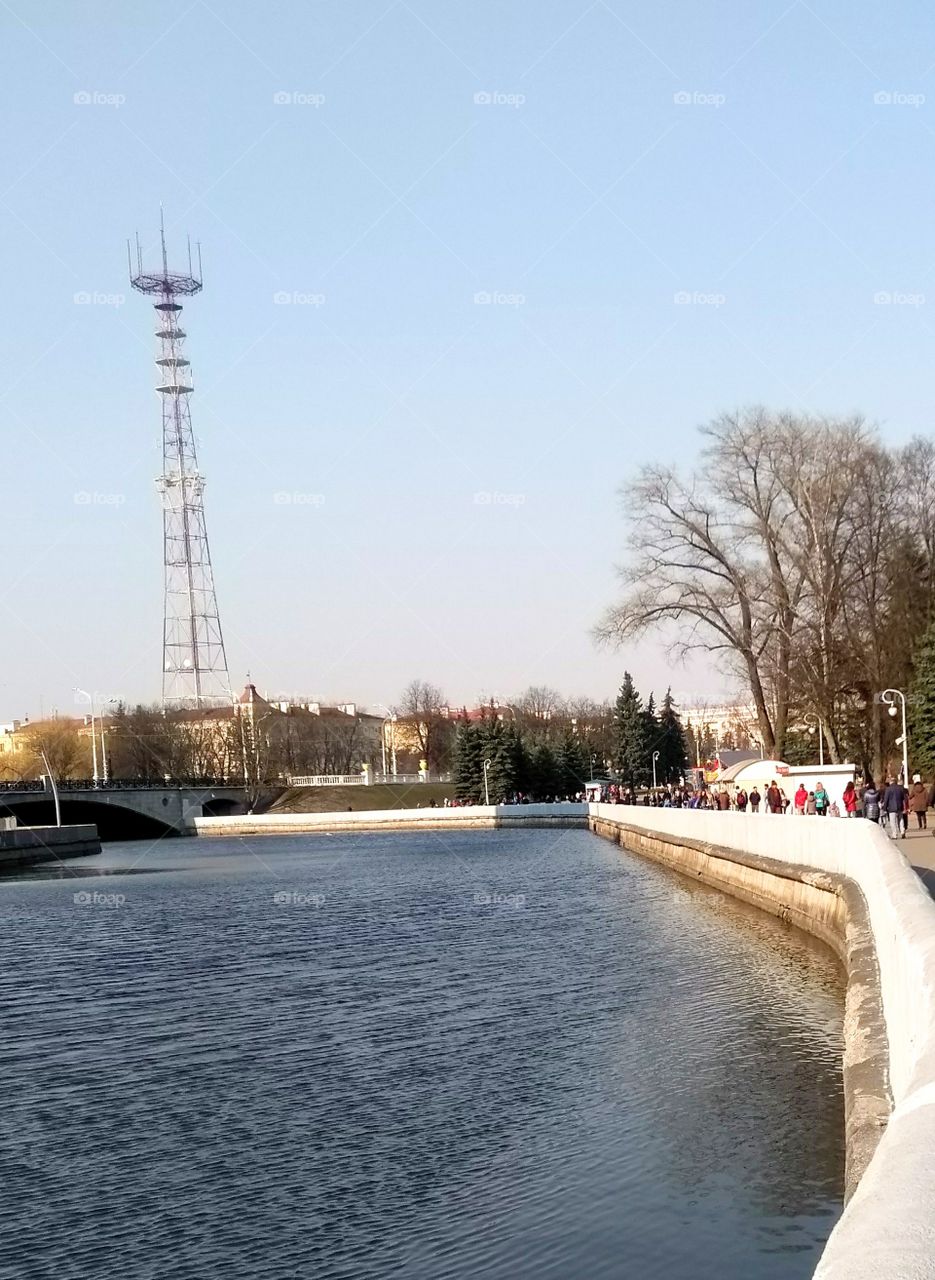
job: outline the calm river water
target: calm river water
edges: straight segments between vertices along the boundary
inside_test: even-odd
[[[81,879],[55,872],[0,882],[3,1109],[0,1113],[0,1276],[66,1279],[236,1280],[644,1278],[742,1280],[808,1277],[839,1210],[844,1161],[840,1053],[842,980],[831,954],[771,918],[678,878],[582,830],[146,841],[108,846],[103,858],[72,862]]]

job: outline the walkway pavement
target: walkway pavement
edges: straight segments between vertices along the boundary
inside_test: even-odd
[[[910,825],[906,840],[898,840],[899,845],[931,894],[935,899],[935,822],[932,814],[928,814],[928,829],[916,830],[916,814],[909,814]]]

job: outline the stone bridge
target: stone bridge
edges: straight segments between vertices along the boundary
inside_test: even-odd
[[[132,783],[116,781],[106,783],[60,782],[58,786],[62,823],[96,824],[102,840],[153,837],[172,833],[189,834],[194,831],[194,819],[203,816],[223,816],[246,812],[246,794],[243,788],[222,783],[198,785]],[[53,795],[38,782],[0,784],[0,816],[14,815],[22,826],[52,826],[56,822]]]

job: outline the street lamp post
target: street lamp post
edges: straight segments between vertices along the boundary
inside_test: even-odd
[[[817,728],[819,751],[819,763],[820,767],[824,767],[824,740],[822,720],[814,713],[810,713],[804,716],[804,721],[808,726],[810,722],[814,722],[812,726],[808,728],[809,737],[813,735]]]
[[[653,790],[655,790],[657,786],[657,762],[660,756],[660,752],[658,749],[653,751],[652,756]]]
[[[596,760],[596,755],[592,752],[590,755],[590,780],[593,781],[594,779],[594,767]]]
[[[491,761],[489,758],[484,760],[483,765],[484,784],[485,794],[485,805],[489,806],[489,781],[488,777]]]
[[[56,826],[61,828],[61,812],[59,796],[57,785],[45,748],[41,748],[41,757],[46,770],[46,775],[48,779],[49,788],[52,792],[55,812]]]
[[[93,783],[97,787],[99,780],[96,728],[96,715],[93,695],[84,690],[75,687],[75,692],[88,700],[91,715]]]
[[[386,713],[381,730],[381,740],[383,775],[385,781],[386,775],[386,726],[389,722],[391,726],[391,765],[393,778],[397,776],[396,740],[395,727],[397,716],[384,704],[373,704]]]
[[[902,769],[904,786],[908,787],[909,776],[908,765],[908,743],[906,709],[906,697],[903,692],[895,689],[887,689],[881,693],[880,697],[883,703],[888,706],[890,716],[896,718],[898,711],[895,702],[896,697],[900,700],[902,717],[902,735],[896,744],[902,746],[903,765]]]
[[[109,767],[106,749],[104,718],[103,711],[99,718],[100,722],[101,749],[102,757],[102,770],[103,780],[105,784],[109,781]],[[111,698],[107,700],[107,705],[111,705],[119,700],[115,698]]]

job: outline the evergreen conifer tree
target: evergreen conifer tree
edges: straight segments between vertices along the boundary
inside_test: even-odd
[[[566,732],[560,745],[556,762],[560,796],[572,796],[583,789],[589,775],[584,750],[578,737],[570,732]]]
[[[659,721],[660,739],[658,746],[660,753],[657,769],[660,782],[674,783],[685,774],[689,764],[685,736],[670,686],[667,691],[660,710]]]
[[[645,761],[645,729],[640,696],[636,690],[629,672],[624,672],[624,679],[615,704],[613,734],[613,763],[615,769],[625,783],[635,787],[643,780]]]
[[[656,750],[661,750],[661,740],[660,725],[656,715],[655,708],[654,694],[652,690],[646,704],[641,713],[642,733],[642,758],[640,764],[640,772],[639,781],[647,785],[651,782],[653,773],[652,764],[652,753]],[[656,768],[657,782],[662,781],[662,777],[660,769],[661,755]]]
[[[910,778],[913,772],[919,772],[925,781],[931,782],[935,771],[935,622],[932,622],[923,634],[914,655],[913,664],[914,672],[909,691],[907,713],[909,741]]]
[[[465,718],[458,723],[455,745],[453,776],[456,798],[467,803],[477,803],[482,798],[483,786],[482,770],[483,746],[479,729]]]
[[[550,745],[543,740],[535,750],[532,756],[530,774],[530,789],[534,798],[539,801],[551,802],[559,791],[559,780],[555,755]]]

